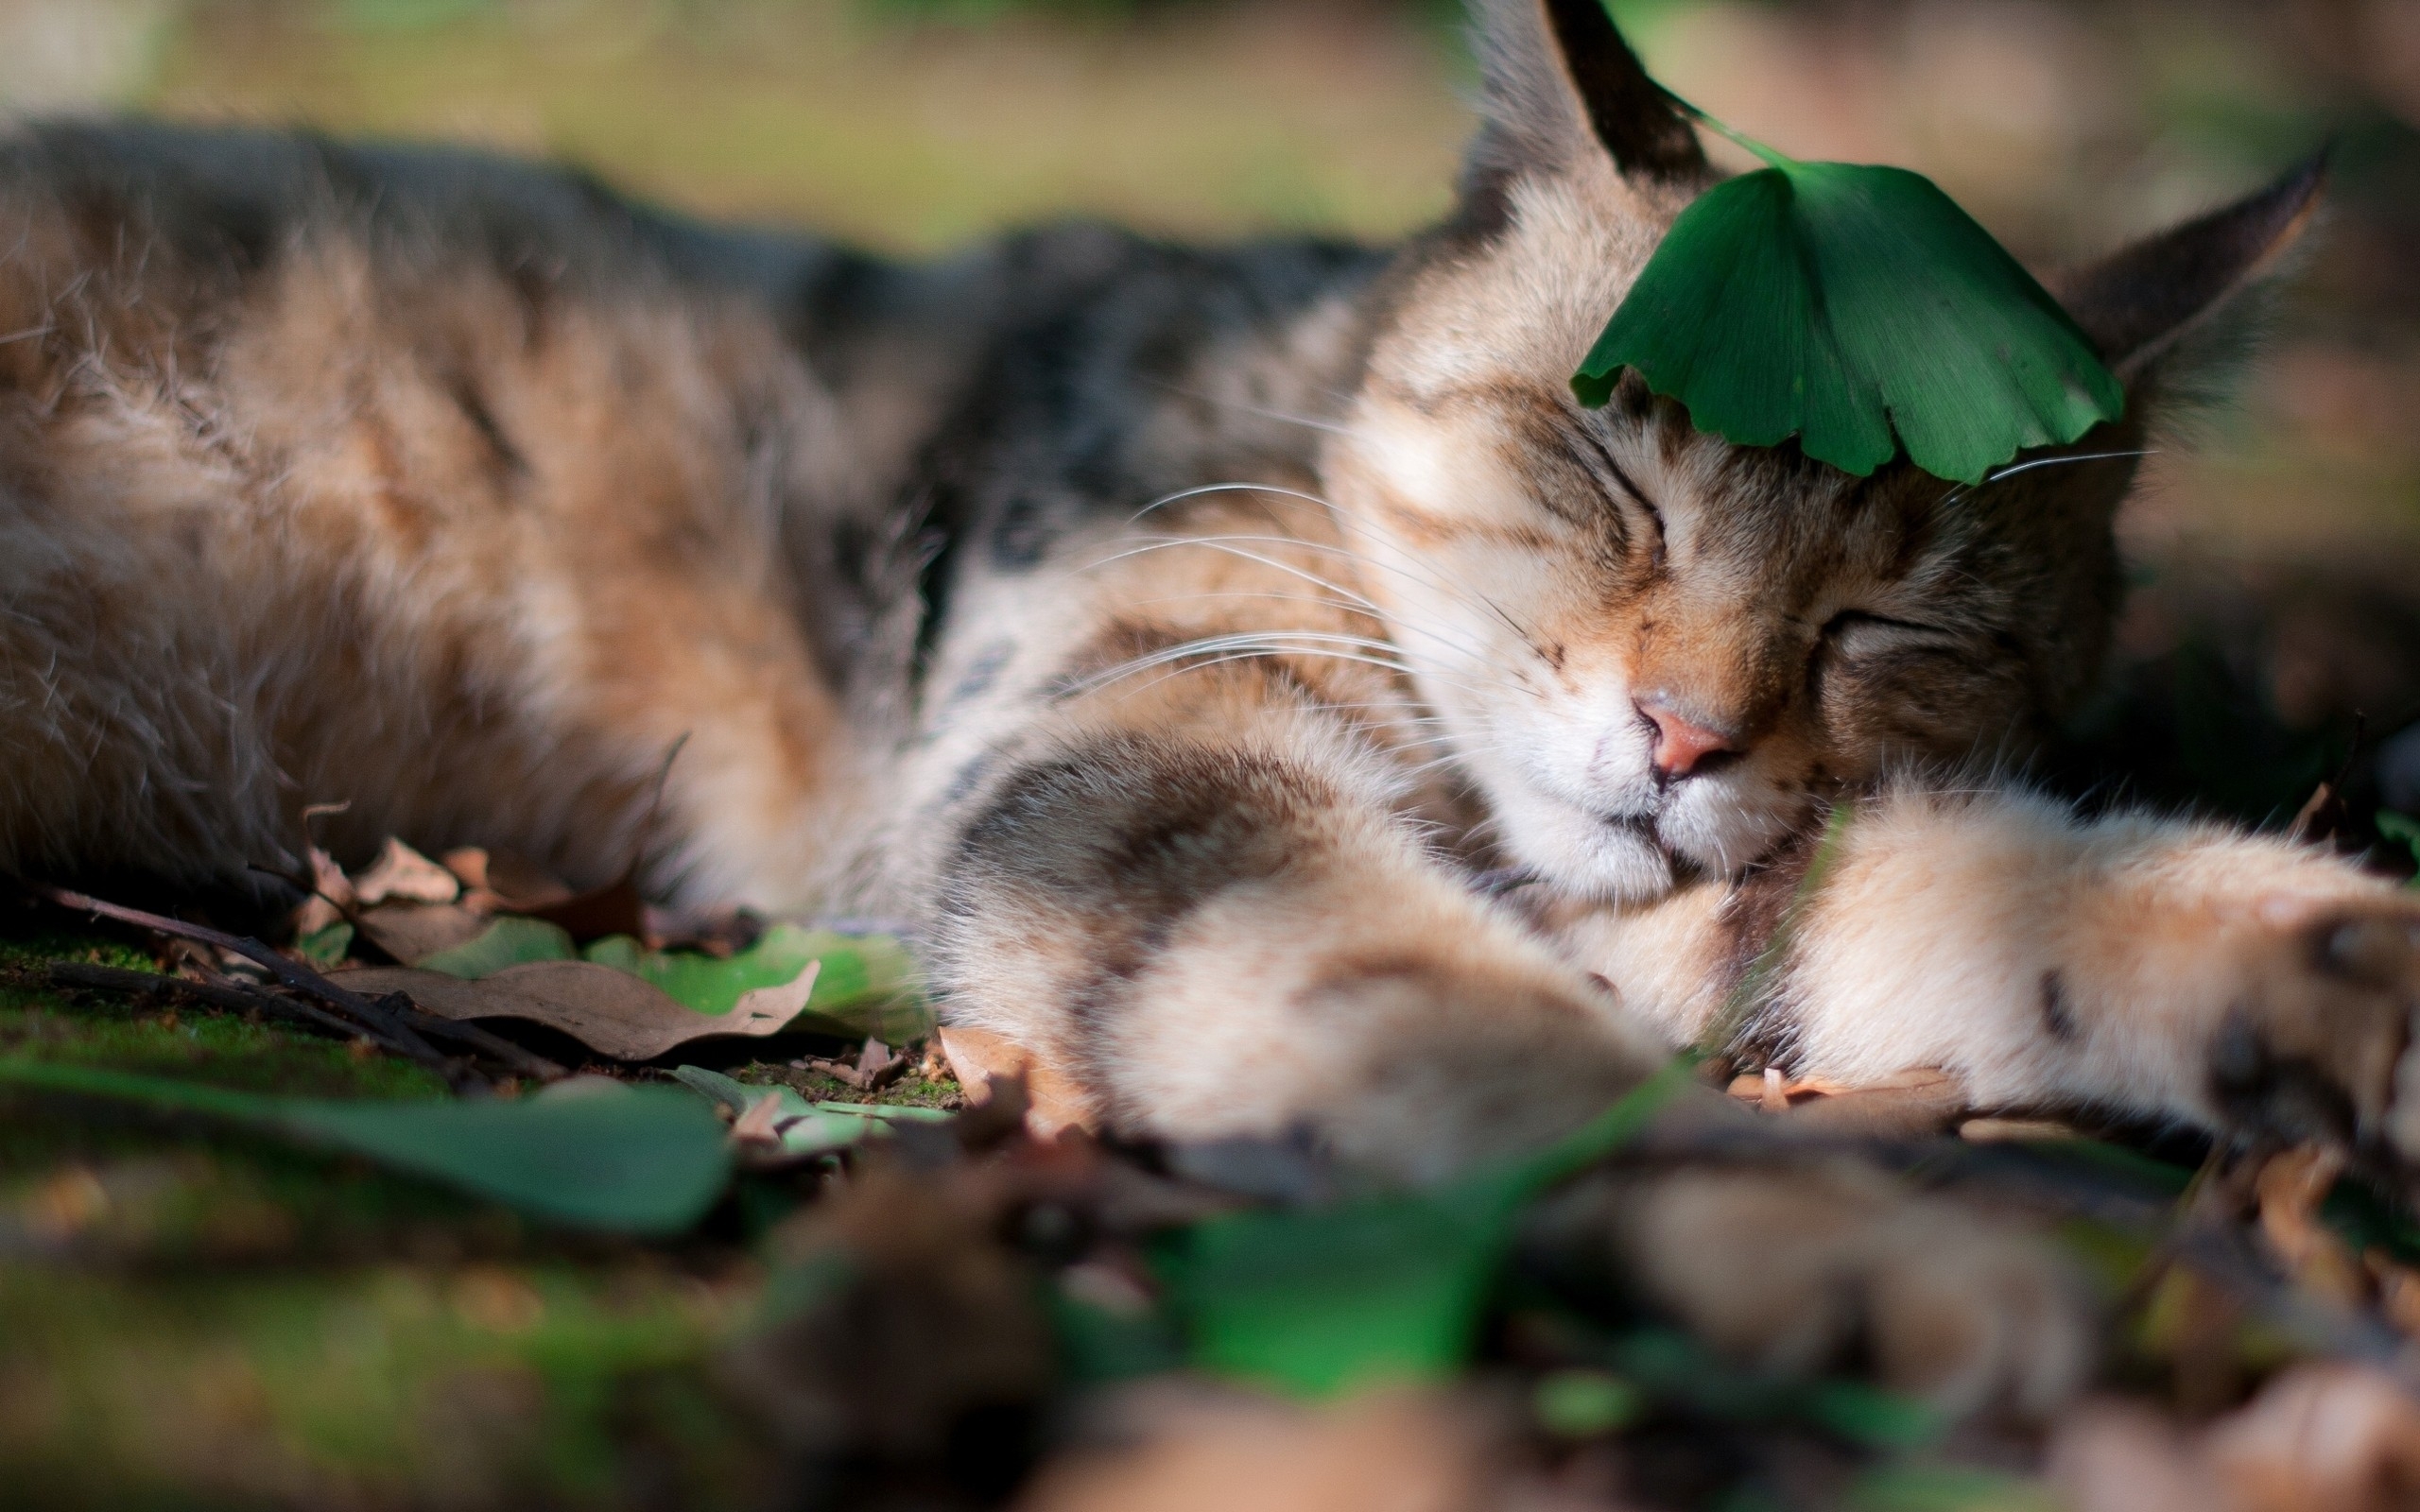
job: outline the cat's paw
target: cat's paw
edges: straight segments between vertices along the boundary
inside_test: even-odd
[[[2075,1275],[2040,1236],[1952,1200],[1915,1195],[1875,1172],[1852,1166],[1793,1164],[1781,1168],[1699,1168],[1656,1177],[1610,1179],[1577,1189],[1547,1218],[1548,1243],[1568,1255],[1575,1237],[1609,1236],[1621,1268],[1646,1297],[1720,1351],[1755,1369],[1801,1375],[1853,1361],[1868,1365],[1881,1383],[1955,1416],[1996,1406],[2041,1418],[2064,1404],[2083,1383],[2092,1363],[2090,1304]]]
[[[2218,1013],[2206,1047],[2208,1096],[2229,1131],[2256,1138],[2337,1143],[2394,1155],[2407,1166],[2420,1165],[2420,1061],[2413,1053],[2414,1010],[2420,1010],[2420,897],[2382,892],[2360,900],[2308,902],[2285,898],[2257,905],[2256,927],[2238,934],[2226,952],[2233,988],[2212,994]]]

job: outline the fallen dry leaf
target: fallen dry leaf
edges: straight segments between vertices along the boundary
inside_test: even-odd
[[[2379,1311],[2406,1338],[2420,1339],[2420,1271],[2395,1261],[2382,1249],[2372,1248],[2361,1257],[2377,1290]]]
[[[1957,1126],[1959,1137],[1968,1142],[1985,1143],[2069,1139],[2078,1137],[2078,1129],[2060,1120],[1991,1117],[1967,1118]]]
[[[2261,1233],[2274,1254],[2304,1285],[2337,1302],[2356,1306],[2364,1300],[2367,1290],[2360,1264],[2342,1240],[2319,1219],[2319,1208],[2345,1168],[2342,1154],[2316,1145],[2305,1145],[2274,1155],[2262,1165],[2256,1180]]]
[[[496,894],[503,907],[512,911],[526,912],[564,903],[576,896],[573,888],[525,857],[505,850],[481,852],[485,887]]]
[[[1847,1136],[1903,1137],[1945,1132],[1971,1108],[1962,1081],[1945,1072],[1914,1069],[1866,1084],[1850,1085],[1819,1078],[1788,1079],[1772,1067],[1761,1074],[1737,1076],[1726,1089],[1730,1096],[1771,1113],[1786,1113],[1799,1126]]]
[[[947,1025],[939,1031],[942,1049],[972,1107],[989,1100],[991,1081],[1022,1078],[1029,1103],[1026,1117],[1027,1129],[1038,1140],[1051,1141],[1065,1127],[1092,1129],[1092,1110],[1080,1087],[1062,1071],[1039,1062],[1022,1046],[992,1031]]]
[[[341,921],[356,902],[353,885],[342,869],[327,852],[314,846],[308,852],[311,892],[292,915],[291,927],[297,936],[312,935]]]
[[[375,863],[351,880],[356,903],[363,909],[391,901],[435,904],[454,902],[462,888],[459,881],[449,870],[390,835]]]
[[[2206,1434],[2207,1454],[2246,1512],[2394,1512],[2420,1504],[2420,1403],[2379,1369],[2349,1363],[2328,1362],[2299,1365],[2270,1383],[2250,1404],[2214,1424]]]
[[[505,1017],[532,1022],[567,1033],[599,1054],[624,1060],[651,1060],[686,1042],[714,1036],[762,1038],[781,1031],[805,1007],[821,965],[817,961],[791,983],[744,993],[728,1015],[712,1016],[688,1009],[642,978],[605,966],[580,961],[546,961],[521,964],[475,981],[407,969],[362,969],[337,973],[337,980],[366,996],[404,990],[424,1012],[458,1021]]]
[[[507,909],[553,923],[568,932],[579,945],[617,935],[648,939],[646,905],[632,876],[627,874],[609,885],[544,904],[511,902],[503,904]]]
[[[489,853],[482,848],[465,847],[446,850],[440,859],[441,865],[454,875],[465,890],[490,890],[489,870]]]
[[[2383,1371],[2340,1361],[2299,1365],[2272,1381],[2254,1400],[2196,1434],[2146,1406],[2106,1400],[2083,1404],[2061,1423],[2049,1447],[2048,1470],[2072,1512],[2399,1512],[2420,1504],[2420,1404]]]
[[[2083,1403],[2058,1424],[2047,1455],[2048,1475],[2068,1512],[2241,1512],[2196,1441],[2160,1413],[2135,1402],[2102,1400]]]
[[[776,1123],[783,1110],[783,1100],[778,1093],[769,1093],[754,1100],[732,1124],[730,1137],[735,1144],[781,1149],[782,1140]]]
[[[804,1306],[736,1340],[723,1357],[721,1377],[796,1453],[826,1457],[844,1452],[865,1469],[930,1461],[962,1435],[972,1417],[1045,1401],[1057,1371],[1057,1351],[1030,1258],[1002,1240],[1003,1200],[1014,1192],[971,1180],[937,1180],[874,1158],[822,1202],[777,1227],[766,1246],[776,1264],[821,1278]],[[933,1505],[841,1489],[825,1505]]]
[[[907,1058],[894,1053],[878,1039],[868,1037],[855,1063],[812,1057],[793,1063],[800,1069],[813,1070],[828,1074],[859,1091],[873,1091],[888,1085],[905,1074],[910,1064]]]
[[[1328,1409],[1311,1409],[1234,1393],[1148,1387],[1132,1394],[1119,1447],[1063,1455],[1047,1466],[1017,1505],[1018,1512],[1227,1512],[1246,1505],[1257,1512],[1455,1512],[1496,1503],[1484,1443],[1468,1411],[1454,1411],[1442,1397],[1392,1392],[1360,1397]]]
[[[386,902],[354,915],[354,924],[372,944],[395,959],[408,965],[477,937],[492,922],[489,914],[457,903]]]

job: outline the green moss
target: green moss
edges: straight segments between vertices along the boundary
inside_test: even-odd
[[[644,1499],[701,1506],[762,1503],[777,1467],[709,1383],[708,1357],[753,1305],[756,1277],[731,1255],[693,1246],[703,1271],[648,1246],[559,1234],[431,1186],[200,1121],[71,1096],[0,1095],[0,1462],[10,1467],[10,1497],[46,1507],[488,1504],[614,1507]],[[62,959],[152,971],[144,948],[66,930],[15,928],[0,941],[0,1055],[167,1076],[237,1090],[352,1098],[441,1097],[444,1088],[421,1068],[354,1044],[231,1013],[50,987],[42,968]]]
[[[873,1092],[862,1091],[827,1073],[774,1063],[753,1063],[730,1074],[740,1082],[752,1085],[789,1087],[810,1100],[954,1109],[963,1106],[963,1090],[956,1080],[945,1075],[930,1080],[912,1073]]]
[[[147,1499],[336,1503],[619,1504],[648,1480],[685,1482],[695,1504],[728,1504],[758,1497],[771,1467],[734,1413],[717,1409],[703,1371],[710,1351],[743,1313],[747,1277],[714,1280],[648,1262],[602,1269],[556,1263],[419,1267],[387,1263],[306,1275],[158,1277],[140,1286],[42,1265],[0,1266],[0,1456],[51,1505],[119,1505]],[[643,1445],[650,1475],[631,1476],[630,1454]]]
[[[415,1064],[359,1050],[351,1042],[293,1033],[276,1024],[206,1008],[181,1007],[137,1011],[97,993],[46,1000],[21,992],[0,995],[0,1054],[176,1077],[241,1091],[343,1097],[422,1097],[441,1095],[445,1089],[434,1075]]]

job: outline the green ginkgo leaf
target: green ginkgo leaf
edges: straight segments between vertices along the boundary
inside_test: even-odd
[[[1684,404],[1695,427],[1746,446],[1772,446],[1795,437],[1807,455],[1865,477],[1904,450],[1924,472],[1974,486],[2026,448],[2066,444],[2122,413],[2123,392],[2073,319],[2007,251],[1930,180],[1901,168],[1797,162],[1738,138],[1772,165],[1720,182],[1680,215],[1572,381],[1583,404],[1603,405],[1623,368],[1636,369],[1651,388]]]
[[[726,1187],[732,1162],[723,1125],[704,1103],[676,1089],[589,1084],[527,1098],[476,1101],[336,1101],[269,1096],[90,1067],[0,1057],[0,1088],[53,1091],[123,1101],[220,1119],[337,1152],[349,1153],[571,1227],[651,1235],[677,1234],[693,1227]]]
[[[784,923],[772,925],[750,948],[723,958],[693,951],[653,952],[628,936],[610,936],[579,949],[566,930],[541,919],[505,916],[466,943],[415,960],[415,969],[479,982],[513,967],[540,962],[584,960],[644,979],[681,1005],[701,1014],[725,1016],[750,992],[794,983],[810,966],[819,970],[810,1000],[789,1028],[856,1037],[872,1036],[895,1046],[930,1033],[931,1014],[918,989],[914,961],[901,940],[886,936],[847,936]]]
[[[1695,1057],[1685,1056],[1623,1096],[1584,1127],[1536,1154],[1482,1168],[1431,1190],[1377,1194],[1311,1211],[1250,1211],[1212,1219],[1168,1238],[1157,1265],[1194,1366],[1310,1397],[1323,1397],[1379,1383],[1443,1379],[1463,1363],[1522,1209],[1541,1191],[1615,1152],[1693,1080]]]

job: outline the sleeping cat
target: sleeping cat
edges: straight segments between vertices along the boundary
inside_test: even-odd
[[[201,886],[299,853],[305,805],[341,801],[334,847],[505,845],[596,882],[641,834],[656,773],[677,744],[648,873],[659,895],[786,912],[902,912],[920,921],[947,1021],[1020,1044],[1111,1130],[1185,1141],[1299,1135],[1345,1160],[1419,1179],[1572,1126],[1689,1042],[1848,1086],[1938,1067],[1985,1108],[2090,1106],[2234,1134],[2319,1137],[2420,1158],[2420,1058],[2407,1057],[2420,907],[2348,865],[2273,837],[2136,816],[2086,820],[2016,784],[1959,775],[2010,767],[2092,688],[2120,592],[2111,520],[2204,334],[2287,253],[2316,202],[2308,173],[2054,284],[2129,389],[2126,420],[1966,490],[1897,465],[1859,481],[1782,449],[1731,447],[1630,378],[1601,412],[1576,406],[1565,379],[1675,214],[1713,180],[1693,133],[1591,0],[1483,0],[1485,119],[1450,220],[1389,249],[1301,241],[1189,249],[1075,224],[911,267],[791,237],[702,228],[630,205],[581,178],[450,154],[122,124],[29,129],[0,152],[0,868],[29,877],[134,871]],[[2076,1378],[2078,1329],[2048,1261],[1962,1215],[1829,1169],[1685,1171],[1627,1189],[1604,1233],[1656,1296],[1720,1339],[1804,1354],[1864,1319],[1888,1376],[1952,1403],[2053,1400]]]

